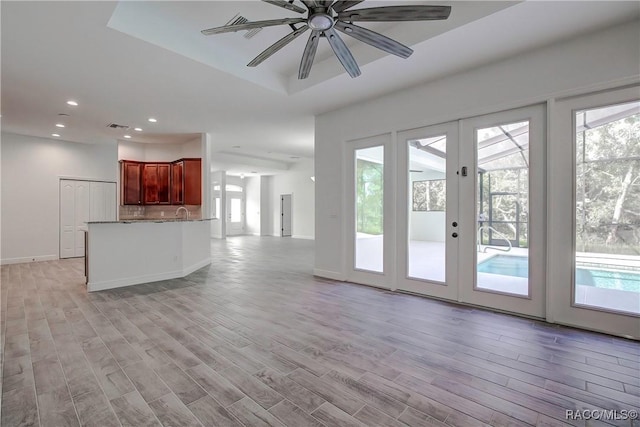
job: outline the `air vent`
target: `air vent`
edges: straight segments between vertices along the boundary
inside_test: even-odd
[[[232,25],[243,24],[250,21],[247,18],[239,14],[236,14],[235,16],[228,21],[225,25],[225,26]],[[247,39],[250,39],[260,32],[263,28],[257,28],[252,30],[246,31],[243,37]]]
[[[113,129],[129,129],[129,126],[125,125],[122,125],[114,123],[111,123],[106,126]]]

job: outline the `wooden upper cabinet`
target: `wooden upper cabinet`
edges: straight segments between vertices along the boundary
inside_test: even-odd
[[[201,187],[202,172],[201,167],[201,158],[186,158],[171,163],[163,162],[150,163],[125,160],[121,161],[121,200],[123,205],[151,205],[155,204],[194,205],[200,205],[202,200]]]
[[[145,163],[143,166],[143,188],[144,204],[170,204],[170,163]]]
[[[202,197],[201,194],[201,180],[202,176],[201,165],[201,159],[193,158],[187,158],[176,161],[172,163],[172,192],[171,204],[200,205]]]
[[[142,202],[142,165],[140,162],[126,161],[121,161],[121,201],[123,205],[140,205]]]
[[[183,179],[184,181],[184,205],[200,205],[202,198],[201,182],[202,178],[202,172],[201,159],[183,159],[184,167]]]
[[[171,187],[171,204],[184,204],[184,161],[176,161],[171,164],[171,172],[172,176]]]

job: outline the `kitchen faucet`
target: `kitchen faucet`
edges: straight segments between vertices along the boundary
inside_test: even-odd
[[[180,206],[176,211],[176,217],[178,216],[181,209],[185,210],[186,214],[186,219],[188,220],[190,217],[190,213],[187,208],[183,207],[185,206]]]

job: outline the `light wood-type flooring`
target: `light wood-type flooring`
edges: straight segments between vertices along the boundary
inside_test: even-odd
[[[640,345],[636,342],[404,294],[312,277],[313,241],[236,236],[225,241],[212,241],[214,263],[186,278],[88,294],[85,290],[82,259],[3,266],[2,271],[2,426],[221,426],[491,426],[632,425],[630,421],[565,421],[566,410],[591,409],[623,410],[640,409]]]

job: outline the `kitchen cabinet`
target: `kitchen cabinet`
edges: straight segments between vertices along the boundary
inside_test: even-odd
[[[145,205],[156,204],[170,204],[170,163],[143,163],[143,199]]]
[[[185,158],[172,163],[172,204],[201,205],[201,180],[202,176],[201,165],[201,159],[197,158]]]
[[[131,161],[121,161],[121,201],[123,205],[138,205],[142,204],[142,163]]]
[[[140,162],[128,160],[121,160],[121,205],[155,205],[159,204],[186,205],[201,205],[202,195],[201,183],[202,177],[201,158],[185,158],[172,162]]]

